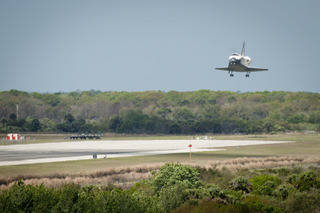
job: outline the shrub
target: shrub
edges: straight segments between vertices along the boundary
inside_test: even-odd
[[[231,183],[231,189],[236,190],[240,190],[244,192],[249,193],[251,190],[252,185],[248,178],[241,176],[234,178]]]
[[[301,191],[311,190],[310,189],[310,188],[315,187],[320,188],[320,182],[317,173],[311,170],[307,170],[299,175],[299,178],[297,184],[297,188]]]
[[[288,176],[286,180],[287,183],[289,183],[294,186],[297,187],[298,179],[299,181],[299,176],[296,174],[292,174]]]
[[[250,196],[246,197],[242,203],[240,203],[240,207],[241,205],[242,207],[240,212],[276,212],[278,213],[283,212],[287,212],[286,210],[275,206],[267,197],[254,195],[252,196]]]
[[[276,186],[276,184],[272,181],[268,181],[266,182],[256,189],[255,192],[260,195],[266,195],[271,196]]]
[[[225,191],[223,190],[219,187],[215,185],[213,185],[209,184],[205,186],[205,189],[208,195],[212,198],[225,198]]]
[[[196,188],[202,185],[202,183],[199,179],[199,174],[197,170],[187,165],[183,165],[179,163],[168,163],[160,167],[159,172],[155,174],[152,180],[152,184],[155,188],[156,192],[160,192],[163,187],[166,187],[173,186],[178,183],[182,185],[185,188]]]
[[[8,193],[8,200],[7,205],[5,209],[6,212],[17,212],[21,211],[26,212],[31,212],[33,207],[33,201],[34,203],[31,187],[33,186],[28,185],[27,187],[22,181],[18,181],[20,182],[14,184],[10,189]]]
[[[290,170],[290,169],[283,167],[279,167],[281,168],[277,168],[276,171],[279,175],[284,176],[288,175],[291,171]]]
[[[42,185],[38,186],[24,185],[23,181],[19,181],[12,186],[9,190],[3,191],[0,194],[0,212],[50,212],[53,207],[57,201],[54,196],[53,189],[46,188]]]
[[[241,201],[243,197],[243,196],[242,192],[238,191],[237,191],[229,190],[231,191],[226,191],[225,196],[225,200],[230,204],[235,204]]]
[[[177,208],[187,200],[187,193],[186,193],[184,185],[181,183],[177,183],[177,184],[169,186],[165,188],[162,188],[159,194],[159,201],[161,208],[164,212],[169,212]]]
[[[274,189],[273,196],[275,196],[276,197],[284,200],[291,194],[295,191],[295,189],[292,185],[285,183],[286,184],[279,185],[275,191]]]
[[[207,191],[203,188],[199,188],[197,189],[188,189],[185,191],[188,197],[188,200],[199,199],[203,199],[207,197],[210,197],[209,193],[207,193]]]
[[[218,169],[212,168],[206,169],[199,166],[196,167],[197,170],[200,174],[199,178],[206,183],[212,182],[215,178],[218,178],[222,176],[219,170]]]
[[[305,192],[296,193],[289,197],[288,208],[289,212],[307,212],[305,213],[314,212],[319,212],[320,210],[320,199],[318,194],[308,194]]]
[[[76,203],[79,195],[79,185],[69,184],[67,185],[66,185],[62,188],[55,191],[55,196],[58,200],[57,204],[55,205],[54,210],[56,212],[71,212],[73,208],[74,203]]]
[[[280,182],[279,178],[269,175],[259,175],[261,176],[256,176],[251,179],[252,186],[253,188],[253,192],[260,195],[266,195],[270,196],[275,188],[277,186],[281,183]]]

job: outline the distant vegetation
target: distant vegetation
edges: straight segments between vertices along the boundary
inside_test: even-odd
[[[63,132],[104,132],[150,134],[194,134],[217,133],[227,134],[238,133],[247,134],[284,132],[289,131],[320,131],[320,94],[316,93],[274,91],[275,92],[258,92],[238,93],[234,92],[201,90],[190,92],[180,92],[172,91],[168,92],[156,91],[134,92],[111,92],[91,91],[47,94],[35,93],[13,90],[0,92],[0,132],[48,132],[52,133]]]
[[[112,184],[95,186],[96,185],[79,185],[75,183],[71,183],[58,187],[46,187],[42,185],[28,185],[20,180],[7,189],[0,191],[0,212],[7,212],[284,212],[320,212],[320,200],[319,193],[320,187],[319,170],[318,166],[306,168],[300,166],[296,166],[249,170],[240,170],[234,173],[225,167],[221,170],[214,168],[205,169],[200,167],[192,167],[178,163],[167,163],[152,173],[152,177],[138,182],[128,190]]]

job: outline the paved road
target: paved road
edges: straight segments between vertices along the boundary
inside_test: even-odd
[[[192,144],[192,152],[203,151],[213,151],[223,147],[237,146],[254,145],[264,144],[285,143],[289,141],[262,141],[216,140],[130,140],[128,141],[89,141],[67,142],[52,143],[32,144],[10,145],[0,146],[0,166],[9,165],[14,165],[35,163],[52,162],[72,160],[89,159],[93,159],[93,154],[97,154],[99,158],[125,157],[128,156],[139,156],[161,154],[174,153],[189,152],[188,144]]]

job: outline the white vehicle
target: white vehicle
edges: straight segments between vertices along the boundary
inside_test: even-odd
[[[246,77],[249,77],[249,74],[252,72],[263,71],[268,71],[268,69],[262,68],[251,67],[249,66],[252,61],[252,60],[249,56],[245,56],[245,43],[244,41],[242,50],[241,55],[237,53],[233,53],[229,58],[229,63],[228,67],[224,67],[216,68],[214,69],[228,71],[230,75],[230,77],[233,77],[234,76],[233,72],[247,72]]]

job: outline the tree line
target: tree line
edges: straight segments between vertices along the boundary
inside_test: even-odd
[[[189,92],[165,91],[124,92],[78,91],[66,93],[30,93],[14,90],[0,92],[0,132],[53,132],[105,132],[147,134],[204,134],[208,133],[219,134],[228,134],[239,133],[243,134],[270,133],[289,131],[320,131],[320,94],[316,93],[275,91],[253,92],[242,93],[238,92],[202,90]]]

